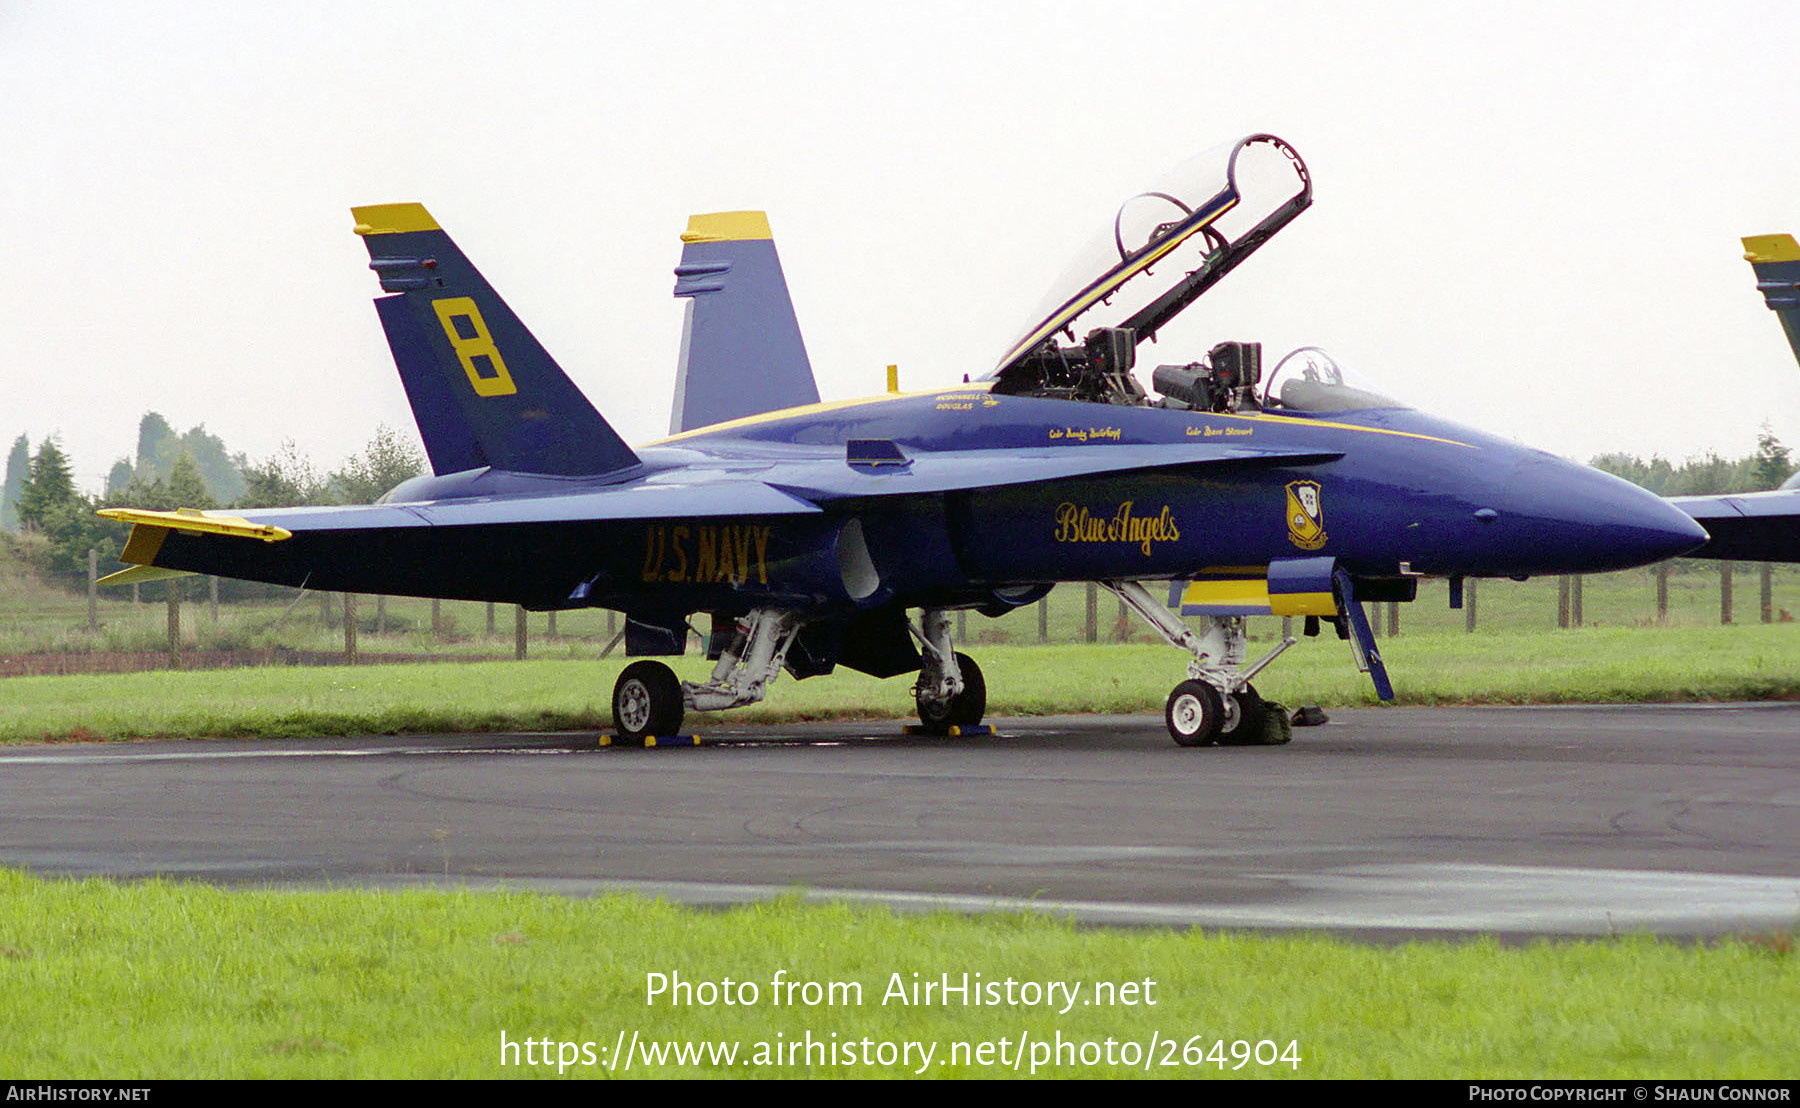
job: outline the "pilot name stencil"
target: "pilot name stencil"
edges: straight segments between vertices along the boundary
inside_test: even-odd
[[[671,526],[650,526],[645,531],[645,552],[641,577],[642,583],[714,583],[727,581],[737,586],[753,579],[759,584],[768,584],[767,549],[772,526],[683,524]]]
[[[1068,502],[1059,505],[1056,512],[1055,541],[1067,543],[1132,543],[1138,545],[1146,557],[1151,555],[1155,542],[1178,542],[1181,536],[1169,507],[1165,504],[1157,516],[1134,515],[1134,501],[1124,501],[1110,517],[1094,516],[1087,507]]]

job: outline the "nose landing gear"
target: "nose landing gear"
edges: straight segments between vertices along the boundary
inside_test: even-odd
[[[1288,637],[1251,666],[1243,667],[1247,637],[1242,616],[1210,617],[1203,621],[1203,630],[1196,632],[1158,603],[1141,583],[1133,581],[1100,581],[1171,645],[1191,652],[1187,679],[1176,686],[1165,704],[1165,723],[1174,741],[1182,746],[1279,744],[1289,741],[1291,734],[1285,710],[1262,699],[1249,681],[1298,640]]]

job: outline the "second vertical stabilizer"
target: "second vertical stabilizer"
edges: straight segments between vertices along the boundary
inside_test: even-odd
[[[765,213],[748,211],[692,215],[686,232],[674,296],[687,299],[670,432],[678,433],[735,419],[817,402],[819,395]]]
[[[1757,288],[1762,293],[1769,308],[1777,313],[1787,338],[1796,355],[1800,360],[1800,246],[1789,233],[1744,237],[1745,259],[1752,264],[1757,278]]]

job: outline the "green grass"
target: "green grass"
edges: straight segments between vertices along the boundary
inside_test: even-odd
[[[611,687],[626,658],[602,660],[542,660],[341,667],[271,667],[210,671],[6,678],[0,706],[0,743],[147,737],[298,737],[328,734],[609,728]],[[1384,653],[1403,704],[1800,699],[1800,624],[1664,629],[1598,628],[1546,633],[1404,635],[1384,642]],[[1165,646],[1129,643],[1047,647],[978,646],[970,648],[986,674],[992,716],[1160,711],[1171,686],[1184,674],[1185,656]],[[783,676],[765,703],[731,713],[690,715],[693,725],[809,719],[902,718],[911,715],[910,676],[883,681],[844,670],[800,683]],[[1347,645],[1328,635],[1304,640],[1257,680],[1263,695],[1286,704],[1355,705],[1375,702],[1370,685],[1352,666]],[[676,662],[682,677],[702,679],[709,664],[694,655]]]
[[[1226,1076],[1378,1077],[1779,1078],[1793,1076],[1792,1014],[1800,1004],[1800,965],[1788,933],[1688,946],[1637,938],[1506,947],[1487,940],[1374,948],[1328,938],[1087,929],[1042,916],[897,916],[882,910],[779,901],[708,913],[624,896],[575,899],[527,893],[227,891],[200,885],[47,880],[0,870],[0,1071],[16,1078],[556,1077],[556,1067],[501,1066],[500,1036],[595,1044],[594,1054],[629,1039],[736,1042],[747,1058],[759,1043],[801,1038],[935,1043],[934,1077],[1010,1075],[997,1063],[942,1066],[952,1042],[1150,1041],[1225,1043]],[[882,1004],[890,976],[936,978],[945,972],[993,981],[1154,982],[1154,1005],[1076,1006],[1066,1014],[1041,1007]],[[634,1063],[630,1076],[902,1076],[918,1065],[717,1066]],[[757,1004],[672,1006],[645,1002],[651,972],[697,981],[757,982]],[[778,970],[799,981],[860,982],[861,1005],[774,1006],[769,984]],[[1037,1076],[1219,1076],[1219,1065],[1084,1065],[1077,1061]],[[1298,1043],[1299,1065],[1229,1067],[1232,1041]],[[577,1064],[564,1077],[628,1075]]]

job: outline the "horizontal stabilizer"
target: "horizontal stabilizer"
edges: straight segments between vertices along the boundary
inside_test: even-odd
[[[169,569],[147,565],[131,565],[125,569],[98,579],[95,584],[99,586],[110,586],[147,583],[174,578],[194,575],[193,571]]]
[[[383,291],[394,294],[375,303],[434,472],[441,474],[487,466],[513,472],[570,476],[606,474],[636,465],[639,460],[421,204],[405,202],[352,209]]]
[[[173,512],[126,508],[110,508],[97,511],[101,517],[124,522],[175,529],[186,532],[214,534],[236,537],[259,539],[266,542],[282,541],[291,537],[291,533],[279,527],[255,523],[238,517],[207,515],[188,509]]]
[[[1800,562],[1800,489],[1785,489],[1777,491],[1719,496],[1672,497],[1669,501],[1704,527],[1711,538],[1705,545],[1683,556],[1691,558],[1781,562]]]
[[[670,429],[675,434],[731,420],[819,402],[818,391],[766,216],[757,210],[693,215],[682,238],[684,245],[673,295],[687,299]]]

